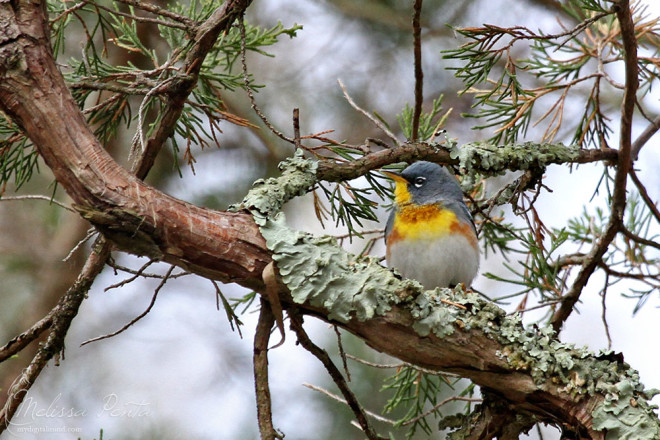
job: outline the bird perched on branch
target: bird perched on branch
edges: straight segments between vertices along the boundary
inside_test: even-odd
[[[413,164],[400,173],[383,172],[395,181],[394,206],[388,219],[385,234],[387,250],[386,256],[388,266],[396,269],[405,277],[419,281],[427,289],[433,289],[437,287],[453,287],[460,283],[469,288],[477,273],[479,265],[479,251],[476,231],[472,217],[463,199],[463,194],[456,178],[445,168],[432,162],[421,161]]]

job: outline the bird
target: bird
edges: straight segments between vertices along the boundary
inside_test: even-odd
[[[412,164],[399,173],[388,171],[382,172],[395,181],[393,208],[388,217],[385,231],[386,259],[388,267],[396,269],[402,276],[420,282],[425,289],[430,290],[440,287],[454,287],[461,283],[469,289],[478,272],[480,256],[476,229],[471,215],[463,199],[463,194],[456,177],[444,167],[434,163],[425,161],[419,161]]]

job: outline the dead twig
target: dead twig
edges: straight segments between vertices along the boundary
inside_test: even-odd
[[[357,111],[361,113],[374,123],[377,127],[391,139],[394,141],[397,146],[402,146],[403,144],[381,121],[372,115],[368,112],[357,105],[350,96],[347,91],[342,81],[338,79],[338,82],[348,103]]]
[[[101,340],[110,338],[115,336],[125,331],[144,317],[150,312],[155,304],[155,302],[160,291],[164,286],[168,280],[172,272],[177,266],[171,266],[168,271],[155,290],[149,305],[148,305],[147,309],[128,323],[118,330],[109,334],[104,335],[87,340],[82,343],[81,342],[81,346],[87,345],[87,344]]]

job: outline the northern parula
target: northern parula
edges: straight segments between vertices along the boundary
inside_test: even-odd
[[[462,282],[468,288],[477,274],[479,263],[479,251],[476,230],[472,217],[463,199],[463,194],[457,180],[446,168],[432,162],[420,161],[411,165],[400,173],[384,172],[395,181],[394,206],[388,219],[385,234],[387,264],[405,277],[419,281],[427,289],[433,289],[437,287],[452,287]]]

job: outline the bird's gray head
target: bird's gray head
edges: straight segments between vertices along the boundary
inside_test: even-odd
[[[425,161],[418,161],[409,166],[393,179],[398,183],[395,191],[395,195],[397,203],[402,203],[407,199],[411,203],[422,205],[436,203],[446,200],[463,200],[463,193],[456,178],[444,167],[434,163]]]

